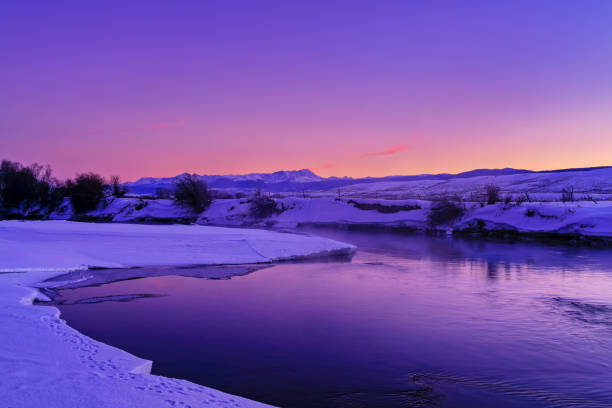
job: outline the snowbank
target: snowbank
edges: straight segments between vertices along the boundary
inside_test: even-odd
[[[191,222],[197,219],[197,215],[186,209],[176,206],[173,200],[165,199],[154,200],[150,199],[106,197],[100,204],[97,209],[88,213],[80,217],[100,221],[129,222],[149,222],[172,223],[182,223]],[[61,205],[48,216],[52,220],[67,220],[75,217],[69,199],[65,199]]]
[[[106,223],[81,223],[65,221],[1,221],[0,226],[0,272],[40,270],[71,270],[95,267],[115,268],[145,266],[257,263],[350,253],[353,248],[349,245],[328,239],[294,234],[285,234],[255,229],[249,230],[193,225],[149,225]]]
[[[430,229],[427,220],[432,205],[432,201],[411,199],[403,200],[345,197],[340,198],[324,197],[315,198],[287,197],[274,200],[282,211],[262,219],[255,219],[249,215],[250,199],[219,199],[214,201],[210,207],[197,218],[193,214],[191,220],[203,225],[230,226],[255,226],[281,228],[293,228],[300,225],[325,225],[345,227],[356,226],[419,230],[424,231]],[[510,204],[498,204],[481,207],[480,203],[466,202],[467,211],[463,218],[455,221],[452,225],[441,225],[436,228],[448,232],[468,231],[475,232],[507,230],[524,233],[567,234],[577,234],[587,237],[612,237],[612,201],[536,202],[523,202],[518,205],[516,199]],[[101,220],[131,222],[141,222],[145,220],[175,220],[185,216],[184,210],[176,207],[170,200],[151,200],[144,207],[139,199],[114,199],[111,204],[88,215],[97,217]]]
[[[0,367],[5,374],[0,382],[1,405],[10,408],[42,406],[50,408],[81,407],[111,408],[146,407],[261,407],[265,405],[185,381],[150,375],[151,362],[90,339],[67,326],[59,317],[59,311],[53,307],[33,307],[31,303],[38,293],[33,288],[37,283],[71,269],[81,269],[90,266],[106,267],[121,266],[209,264],[263,262],[338,253],[350,253],[353,246],[327,239],[257,230],[246,230],[196,226],[154,226],[127,224],[91,224],[62,221],[2,221],[0,225],[0,294]]]
[[[1,406],[9,408],[21,408],[42,407],[51,408],[84,407],[108,408],[159,407],[264,407],[265,405],[185,381],[150,375],[151,362],[131,355],[123,351],[92,340],[66,325],[59,317],[59,311],[53,307],[35,307],[30,304],[36,292],[27,286],[51,276],[48,272],[0,273],[0,366],[4,374],[0,384]]]
[[[482,207],[478,206],[473,209],[455,226],[455,230],[474,229],[484,229],[489,231],[502,230],[507,230],[525,233],[572,234],[594,237],[612,237],[612,202],[595,203],[591,202],[572,202],[570,203],[524,203],[520,205],[512,205],[496,204]]]
[[[260,220],[251,219],[248,214],[249,204],[244,200],[217,200],[200,217],[197,223],[215,225],[265,225],[285,228],[311,224],[317,225],[360,226],[419,230],[424,231],[432,228],[426,223],[433,202],[418,200],[348,199],[341,200],[329,198],[286,198],[277,200],[279,206],[286,208],[282,213]],[[482,207],[479,203],[466,203],[466,213],[461,219],[457,219],[450,225],[439,225],[436,229],[451,232],[478,232],[506,230],[529,234],[545,233],[553,235],[576,234],[592,238],[597,237],[612,238],[612,202],[606,201],[596,203],[591,201],[565,203],[557,202],[533,202],[486,205]]]
[[[482,194],[486,185],[491,183],[500,187],[502,195],[518,196],[527,192],[534,200],[560,200],[562,189],[573,188],[577,198],[612,199],[612,167],[587,171],[567,171],[536,173],[528,173],[493,176],[483,176],[460,178],[445,180],[428,179],[407,181],[386,181],[355,184],[342,187],[341,191],[343,195],[362,198],[367,197],[414,199],[429,199],[446,195],[458,195],[468,200],[471,194]],[[333,189],[323,193],[332,196],[337,195],[337,189]]]
[[[197,222],[201,224],[218,225],[265,225],[286,228],[292,228],[301,224],[338,225],[375,225],[395,227],[424,228],[430,203],[425,201],[411,200],[358,200],[358,203],[349,199],[340,200],[332,198],[287,198],[275,200],[279,206],[285,208],[281,213],[262,220],[250,219],[249,214],[250,203],[245,200],[216,200],[200,217]],[[378,204],[380,209],[358,209],[360,203]],[[411,209],[394,211],[397,207],[404,207]],[[384,212],[386,207],[391,212]]]

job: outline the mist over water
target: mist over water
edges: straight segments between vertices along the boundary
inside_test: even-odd
[[[612,407],[612,254],[606,250],[525,244],[497,243],[411,235],[314,230],[308,231],[358,245],[358,251],[351,262],[290,263],[238,271],[231,279],[223,279],[223,273],[185,274],[185,270],[167,270],[168,275],[118,281],[99,286],[62,289],[57,299],[63,317],[72,326],[91,337],[154,361],[153,374],[183,378],[231,393],[286,407],[478,407]]]

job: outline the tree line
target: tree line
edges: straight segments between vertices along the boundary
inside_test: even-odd
[[[75,214],[82,214],[96,209],[102,200],[106,196],[124,197],[128,191],[122,186],[119,176],[113,176],[107,181],[102,175],[92,172],[77,174],[75,178],[60,180],[54,177],[50,166],[44,166],[37,163],[27,166],[18,162],[3,160],[0,164],[0,213],[22,215],[53,211],[68,197]],[[191,209],[199,213],[205,210],[212,203],[212,196],[204,181],[193,175],[186,175],[176,181],[174,189],[165,193],[164,198],[172,198],[180,205]]]

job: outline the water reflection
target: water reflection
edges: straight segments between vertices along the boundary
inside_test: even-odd
[[[102,286],[60,290],[62,315],[71,325],[93,337],[153,360],[155,373],[182,378],[277,405],[296,407],[394,407],[419,406],[466,407],[482,406],[511,407],[595,407],[612,405],[612,254],[603,250],[523,244],[507,244],[428,237],[316,230],[318,234],[357,244],[359,250],[351,263],[281,264],[220,281],[181,276],[164,276],[120,281]],[[208,278],[223,273],[208,270]]]

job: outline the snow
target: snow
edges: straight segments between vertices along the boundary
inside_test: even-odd
[[[107,223],[103,224],[62,221],[1,221],[0,226],[0,271],[55,270],[71,270],[95,267],[115,268],[144,266],[260,263],[346,253],[352,251],[352,246],[328,239],[294,234],[285,234],[255,229],[249,230],[191,225],[148,225]]]
[[[158,226],[127,224],[93,224],[62,221],[1,221],[0,227],[0,298],[0,366],[5,374],[0,384],[3,407],[14,408],[42,406],[49,408],[72,407],[122,408],[127,407],[264,407],[262,404],[185,381],[150,375],[151,362],[86,337],[69,327],[60,319],[58,310],[53,307],[35,307],[30,304],[36,297],[45,298],[32,287],[65,271],[93,267],[208,264],[264,262],[352,252],[352,246],[328,239],[258,230],[248,230],[184,225]]]
[[[261,221],[248,219],[249,203],[245,200],[216,200],[200,217],[197,223],[219,225],[247,225],[251,223],[273,225],[278,228],[292,228],[302,224],[339,224],[343,225],[356,224],[379,224],[399,226],[416,226],[424,228],[427,215],[425,210],[429,208],[429,202],[413,200],[399,201],[374,200],[382,205],[420,205],[422,209],[389,213],[381,213],[375,210],[362,210],[357,208],[347,200],[338,200],[331,198],[287,198],[276,200],[278,204],[288,208],[280,214]],[[359,200],[359,202],[375,202],[366,200]]]
[[[409,181],[386,181],[355,184],[341,188],[342,194],[353,197],[406,198],[415,198],[428,199],[443,195],[459,195],[466,199],[473,193],[482,193],[487,184],[492,183],[500,187],[503,195],[508,194],[517,195],[527,193],[531,194],[533,199],[548,199],[559,200],[562,189],[571,187],[581,196],[592,196],[596,198],[612,198],[612,167],[587,171],[568,171],[537,173],[528,173],[494,176],[482,176],[444,180],[428,179]],[[337,193],[336,189],[327,191],[327,195],[333,195]]]
[[[489,170],[472,172],[476,176],[442,179],[436,176],[406,181],[373,181],[349,185],[336,189],[305,194],[288,193],[276,194],[274,199],[285,211],[264,219],[254,219],[249,216],[249,199],[216,199],[206,211],[198,215],[177,207],[169,200],[152,200],[129,198],[108,198],[98,210],[88,214],[100,220],[126,222],[196,222],[201,225],[258,226],[280,228],[291,228],[303,224],[320,224],[346,226],[362,225],[423,230],[428,229],[427,220],[432,201],[442,197],[460,197],[468,205],[468,211],[464,218],[451,225],[439,226],[443,230],[472,229],[476,226],[487,229],[508,229],[522,232],[575,233],[584,235],[607,237],[611,236],[609,206],[612,201],[612,167],[588,169],[547,172],[521,172],[513,174],[496,173]],[[482,209],[473,201],[484,201],[485,187],[489,183],[499,187],[502,200],[509,198],[515,207],[506,205],[486,206]],[[539,205],[544,212],[534,217],[525,216],[524,206]],[[573,189],[576,202],[560,203],[563,189]],[[357,208],[351,201],[389,207],[381,210]],[[568,212],[548,218],[540,215],[562,207]],[[63,204],[62,215],[52,214],[52,218],[67,218],[72,212]],[[420,209],[394,211],[391,207],[417,205]],[[518,199],[524,203],[516,205]]]
[[[243,191],[249,191],[260,185],[282,185],[287,186],[295,184],[300,185],[307,183],[312,183],[321,181],[325,179],[315,174],[310,170],[306,169],[301,170],[283,171],[279,171],[272,173],[253,173],[241,175],[194,175],[213,187],[226,189],[229,188],[236,188]],[[188,174],[187,173],[169,178],[156,178],[146,177],[133,182],[129,182],[122,184],[132,193],[140,193],[155,194],[157,188],[161,187],[172,189],[176,180]]]
[[[400,199],[428,199],[443,194],[459,194],[464,196],[480,192],[485,184],[492,182],[501,186],[504,194],[539,194],[535,199],[542,200],[558,199],[562,189],[571,186],[578,192],[600,199],[612,199],[612,167],[572,169],[545,172],[511,169],[479,169],[453,175],[449,174],[425,174],[409,176],[393,176],[378,178],[339,178],[335,177],[323,178],[313,173],[309,170],[283,171],[272,173],[257,173],[242,175],[208,175],[198,176],[211,187],[229,192],[251,192],[258,188],[267,191],[296,194],[306,191],[311,195],[333,197],[339,190],[353,197],[366,197]],[[132,194],[155,194],[157,187],[173,188],[174,182],[180,175],[172,178],[142,178],[134,182],[124,183]]]
[[[291,228],[299,225],[310,224],[346,226],[356,225],[425,230],[429,228],[427,221],[432,202],[420,200],[396,200],[370,199],[340,200],[328,198],[287,198],[276,200],[287,208],[283,213],[261,220],[252,220],[248,214],[249,204],[244,200],[218,200],[200,216],[197,223],[220,225],[272,225],[278,228]],[[466,215],[451,225],[441,225],[440,230],[457,231],[483,227],[487,230],[495,230],[504,229],[527,233],[579,234],[596,237],[612,237],[612,202],[578,201],[580,202],[533,202],[486,205],[481,207],[480,203],[466,202]],[[359,209],[350,202],[355,201],[362,204],[377,204],[383,207],[419,206],[420,209],[403,210],[390,213],[381,212],[374,209]]]
[[[250,201],[246,199],[215,199],[211,206],[198,216],[178,207],[170,200],[113,199],[109,205],[88,214],[108,221],[137,222],[144,220],[177,220],[183,218],[195,221],[200,225],[273,227],[277,229],[295,228],[300,225],[371,226],[425,230],[430,228],[427,221],[432,202],[425,200],[395,200],[367,198],[338,198],[324,197],[316,198],[287,197],[275,199],[278,206],[284,208],[282,212],[263,219],[253,219],[249,214]],[[466,205],[467,211],[463,218],[450,225],[441,225],[440,229],[449,231],[483,227],[488,230],[505,229],[528,233],[544,232],[558,234],[571,233],[589,236],[612,237],[612,201],[537,202],[485,205],[467,201]],[[257,243],[250,246],[255,251],[260,251]],[[188,230],[194,226],[178,226]],[[89,265],[93,260],[85,260],[84,264]],[[74,267],[74,265],[61,265],[57,267]],[[530,209],[535,216],[526,215]],[[169,226],[158,226],[165,229]]]
[[[174,220],[196,218],[197,215],[186,209],[176,206],[173,200],[166,199],[154,200],[150,200],[130,198],[117,199],[113,197],[109,197],[106,202],[102,204],[101,208],[87,214],[96,217],[112,217],[113,221],[120,222],[132,221],[136,218],[143,220],[172,221]]]
[[[487,230],[505,229],[528,233],[551,233],[568,234],[568,233],[602,237],[612,237],[612,202],[597,203],[589,202],[572,202],[570,203],[525,203],[521,205],[509,205],[499,204],[482,207],[477,206],[464,217],[455,227],[459,229],[477,227],[479,222],[484,224]]]
[[[123,351],[92,340],[69,327],[60,319],[58,310],[53,307],[35,307],[30,304],[36,292],[28,286],[49,276],[49,272],[30,272],[24,273],[0,274],[0,366],[4,374],[0,383],[1,406],[9,408],[24,408],[39,407],[54,408],[77,407],[115,408],[142,407],[264,407],[265,405],[185,381],[150,375],[151,362],[131,355]]]

